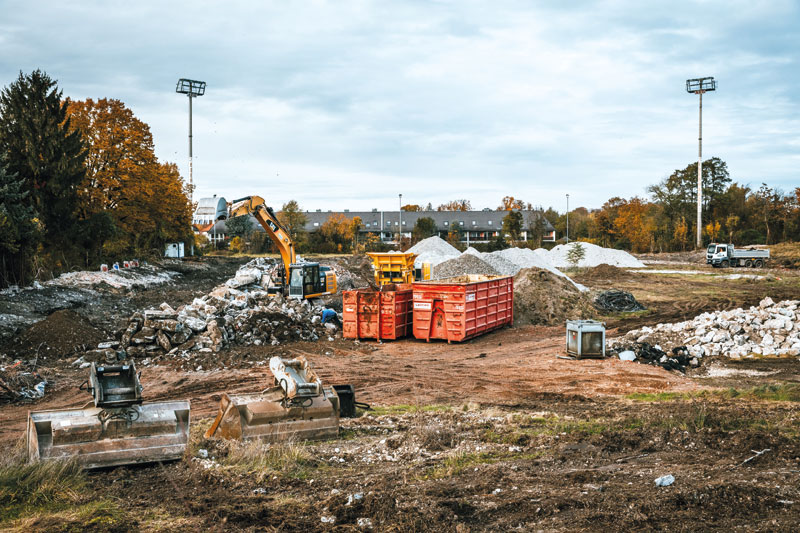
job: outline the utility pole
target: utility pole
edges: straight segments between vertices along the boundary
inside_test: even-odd
[[[687,93],[699,94],[699,124],[698,147],[698,166],[697,189],[697,210],[696,249],[702,248],[702,97],[704,92],[716,91],[716,83],[713,77],[703,77],[705,78],[690,79],[686,81],[686,87]]]
[[[569,242],[569,195],[567,192],[566,197],[566,244],[570,243]]]
[[[399,249],[400,245],[402,237],[402,193],[400,193],[399,196],[399,215],[398,238],[398,247]]]
[[[206,87],[206,82],[181,78],[178,81],[176,88],[176,93],[185,94],[189,97],[189,202],[192,206],[193,196],[193,178],[192,130],[192,99],[196,97],[204,95]]]

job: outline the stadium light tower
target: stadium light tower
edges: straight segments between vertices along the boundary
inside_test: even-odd
[[[206,82],[182,78],[177,81],[176,93],[185,94],[189,97],[189,196],[190,206],[192,203],[193,190],[192,163],[192,99],[196,97],[204,95],[206,87]]]
[[[716,83],[713,77],[703,77],[705,78],[690,79],[686,81],[686,87],[687,93],[699,94],[699,123],[698,152],[697,217],[696,248],[702,248],[702,99],[704,92],[716,91]]]

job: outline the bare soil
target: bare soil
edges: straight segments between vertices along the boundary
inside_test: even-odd
[[[800,526],[800,419],[796,402],[708,394],[701,391],[799,386],[800,364],[797,359],[709,360],[687,375],[614,359],[580,361],[563,359],[564,326],[525,326],[503,329],[461,344],[407,340],[382,343],[341,340],[229,349],[194,361],[205,370],[186,370],[178,361],[141,367],[146,400],[191,399],[194,438],[184,460],[171,464],[121,468],[89,473],[85,501],[109,501],[114,513],[75,519],[48,512],[0,522],[0,529],[27,531],[356,531],[597,531],[695,531],[699,530],[796,531]],[[230,463],[228,444],[199,437],[217,410],[221,393],[261,391],[270,381],[267,359],[273,354],[308,356],[326,384],[353,383],[357,399],[377,407],[359,418],[343,421],[339,440],[297,445],[303,458],[269,472]],[[776,301],[800,295],[800,276],[790,272],[768,280],[723,280],[706,276],[641,274],[599,268],[573,277],[596,290],[615,288],[632,292],[649,311],[602,316],[609,326],[609,336],[648,324],[687,319],[703,311],[753,305],[768,295]],[[79,307],[76,311],[99,330],[129,316],[131,307],[188,302],[230,276],[236,265],[201,266],[172,285],[132,294],[103,294],[105,319],[92,321],[93,312]],[[83,406],[89,397],[76,388],[87,376],[65,359],[45,359],[49,392],[39,401],[0,405],[0,444],[10,448],[23,434],[29,409]],[[657,488],[653,480],[668,473],[676,477],[673,485]],[[200,459],[198,448],[209,450],[210,459]]]

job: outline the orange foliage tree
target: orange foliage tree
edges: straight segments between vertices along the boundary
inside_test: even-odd
[[[464,199],[455,200],[442,204],[437,207],[437,211],[468,211],[472,210],[471,201]]]
[[[103,212],[110,214],[118,231],[108,247],[109,252],[161,250],[165,242],[191,240],[191,210],[177,166],[171,163],[160,163],[154,153],[153,139],[148,125],[138,119],[121,101],[113,99],[88,100],[82,101],[68,101],[68,111],[72,127],[81,132],[89,148],[86,160],[87,175],[79,190],[79,217],[86,219]]]
[[[526,205],[524,201],[520,199],[517,199],[512,196],[506,196],[502,198],[501,205],[496,209],[499,211],[510,211],[516,209],[522,210],[525,209]]]
[[[617,216],[614,222],[615,229],[618,234],[629,241],[634,252],[643,252],[648,250],[652,242],[654,232],[656,228],[656,224],[649,215],[649,205],[637,196],[617,207]]]

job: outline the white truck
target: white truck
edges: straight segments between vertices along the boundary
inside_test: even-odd
[[[758,249],[752,248],[744,249],[736,249],[733,244],[715,243],[711,243],[707,249],[706,258],[706,262],[714,267],[748,267],[761,268],[770,257],[770,253],[768,249]]]

